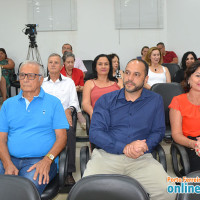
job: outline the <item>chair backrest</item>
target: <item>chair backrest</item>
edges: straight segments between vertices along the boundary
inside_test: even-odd
[[[181,67],[177,64],[171,63],[163,63],[162,65],[168,68],[169,72],[170,72],[171,80],[172,82],[176,73],[180,68]]]
[[[86,72],[84,80],[86,81],[93,78],[94,76],[93,75],[92,66],[93,60],[83,60],[83,62],[87,70],[87,74]]]
[[[6,175],[0,175],[0,199],[5,200],[39,200],[41,199],[39,194],[34,184],[29,180],[23,177],[18,176]]]
[[[188,193],[178,194],[177,196],[177,200],[199,200],[200,198],[199,194],[200,196],[200,194],[196,193],[193,194],[188,192],[191,192],[188,190],[189,188],[187,189]],[[186,175],[188,176],[185,177],[190,178],[194,178],[198,177],[199,179],[200,175],[200,171],[195,171],[193,172],[192,172]],[[188,183],[186,182],[187,185],[191,187],[192,184],[194,187],[197,186],[197,190],[199,193],[199,187],[200,183],[198,182],[188,182]],[[184,185],[183,188],[185,188]]]
[[[169,109],[168,107],[171,102],[173,97],[181,94],[185,92],[179,83],[156,83],[158,84],[154,84],[151,88],[151,90],[159,94],[163,97],[165,113],[165,117],[166,125],[168,125],[170,124],[169,117]]]
[[[79,180],[73,187],[69,193],[67,200],[147,200],[149,199],[148,195],[138,181],[130,177],[121,175],[107,175],[103,174],[105,175],[94,175],[85,177]]]

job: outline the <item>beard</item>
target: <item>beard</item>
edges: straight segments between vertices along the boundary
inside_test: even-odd
[[[142,89],[144,85],[144,81],[139,85],[137,85],[131,81],[125,81],[127,82],[123,82],[124,87],[126,92],[131,93],[133,93],[137,91]],[[127,83],[130,83],[134,86],[136,86],[132,89],[128,89],[126,86]]]

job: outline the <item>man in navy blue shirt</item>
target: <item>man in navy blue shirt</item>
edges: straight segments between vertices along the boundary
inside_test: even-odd
[[[91,159],[88,163],[85,171],[84,176],[95,174],[123,174],[134,178],[139,181],[150,195],[151,200],[170,200],[175,199],[175,195],[167,193],[167,174],[160,163],[153,158],[151,153],[163,138],[165,131],[165,124],[163,100],[161,96],[153,92],[142,88],[148,79],[148,65],[142,60],[133,59],[127,63],[124,75],[124,88],[104,95],[96,102],[92,118],[90,130],[90,141],[97,146],[93,151]]]

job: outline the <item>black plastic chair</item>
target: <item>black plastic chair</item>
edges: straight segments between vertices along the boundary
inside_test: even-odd
[[[185,193],[181,194],[178,194],[177,196],[177,200],[199,200],[200,198],[200,194],[196,193],[192,194],[193,193]],[[193,178],[200,177],[200,171],[195,171],[193,172],[192,172],[186,175],[188,176],[185,177],[189,178]],[[199,182],[194,183],[190,182],[188,184],[189,186],[193,185],[195,187],[196,185],[199,189]],[[198,191],[199,193],[199,190]]]
[[[0,199],[3,200],[41,200],[40,196],[33,182],[32,182],[28,179],[23,177],[11,175],[0,175]]]
[[[14,87],[15,87],[15,91],[17,96],[18,94],[18,89],[20,89],[20,84],[18,80],[17,81],[17,76],[18,75],[14,74],[13,75],[10,79],[9,93],[9,97],[13,96],[11,94],[11,88]]]
[[[17,76],[14,72],[14,69],[13,72],[12,76],[9,77],[10,82],[9,93],[9,97],[13,96],[11,94],[11,88],[14,87],[15,88],[15,92],[17,96],[18,94],[18,89],[20,89],[20,83],[18,79],[17,80]],[[22,63],[20,63],[18,68],[18,72],[19,74],[19,69]]]
[[[190,173],[190,166],[188,154],[184,146],[178,144],[173,141],[171,145],[171,149],[170,149],[172,161],[172,166],[176,175],[176,176],[181,177],[186,175]]]
[[[168,107],[171,102],[173,97],[181,94],[184,93],[183,89],[179,83],[156,83],[158,84],[154,84],[151,88],[151,90],[159,94],[163,97],[164,106],[165,114],[165,120],[166,128],[165,137],[165,141],[170,141],[172,140],[171,133],[171,129],[169,117],[169,109]]]
[[[85,74],[84,81],[86,81],[94,78],[93,71],[92,70],[92,66],[93,60],[83,60],[83,62],[87,70],[87,73]]]
[[[171,63],[163,63],[162,65],[168,68],[168,69],[170,73],[172,83],[174,80],[175,75],[176,73],[180,68],[181,67],[177,64]]]
[[[100,175],[94,175],[85,177],[79,180],[73,187],[69,193],[67,200],[149,200],[149,196],[139,182],[132,178],[127,176],[119,175],[107,175],[104,174]]]
[[[67,174],[68,158],[67,151],[67,147],[65,147],[63,151],[60,153],[59,158],[59,171],[56,176],[47,186],[43,192],[41,196],[41,199],[44,200],[49,200],[53,199],[64,186],[65,185],[65,181]]]

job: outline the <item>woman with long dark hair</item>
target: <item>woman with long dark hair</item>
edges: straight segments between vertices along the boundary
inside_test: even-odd
[[[121,79],[116,79],[118,78],[113,77],[113,73],[112,64],[111,60],[109,56],[104,54],[99,54],[94,60],[92,66],[93,73],[94,75],[94,79],[90,80],[87,81],[84,86],[83,93],[83,97],[82,104],[83,110],[87,112],[90,116],[91,119],[93,112],[93,110],[94,106],[99,97],[103,95],[104,94],[117,90],[121,89],[123,87],[123,83]]]
[[[197,59],[197,58],[196,54],[192,51],[189,51],[185,53],[184,54],[182,58],[181,65],[182,70],[181,68],[179,71],[177,71],[173,80],[175,82],[181,83],[184,79],[184,74],[187,68],[193,64],[191,63],[194,63]]]
[[[117,54],[113,53],[111,54],[107,55],[111,58],[113,70],[113,76],[117,78],[117,79],[122,78],[123,80],[123,72],[124,71],[120,70],[120,65],[119,56]]]

